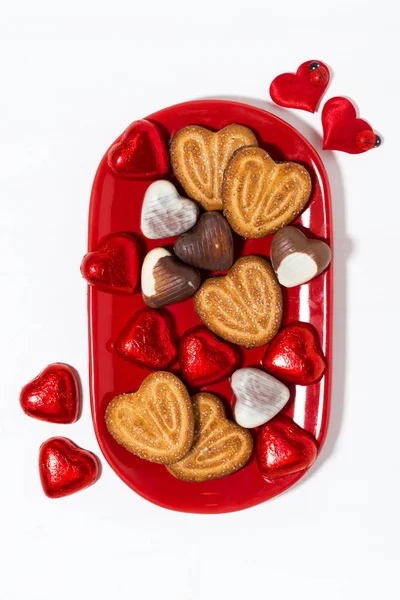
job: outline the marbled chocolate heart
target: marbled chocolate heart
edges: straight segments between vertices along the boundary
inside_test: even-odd
[[[232,232],[228,223],[224,217],[219,213],[215,211],[205,213],[201,216],[197,224],[189,231],[181,235],[177,240],[174,247],[175,254],[183,261],[193,266],[207,270],[218,271],[228,270],[232,266],[234,257],[234,250]]]
[[[199,287],[201,282],[200,275],[197,269],[183,263],[164,248],[155,248],[148,253],[143,262],[141,279],[143,298],[147,305],[153,308],[158,308],[179,302],[193,296]]]
[[[324,242],[307,238],[300,230],[295,227],[289,226],[283,228],[275,234],[272,244],[271,253],[271,262],[281,285],[290,288],[308,282],[326,269],[330,262],[331,256],[331,252],[329,246]]]

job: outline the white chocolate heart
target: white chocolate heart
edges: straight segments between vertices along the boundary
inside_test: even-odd
[[[318,272],[318,266],[312,256],[302,252],[295,252],[283,258],[276,272],[280,284],[288,288],[293,287],[308,282],[316,276]]]
[[[199,212],[197,204],[191,200],[181,197],[173,184],[166,180],[159,180],[152,183],[148,188],[145,194],[142,207],[141,220],[141,228],[144,235],[150,239],[160,239],[175,236],[187,231],[194,226],[197,220]]]
[[[289,389],[282,383],[274,377],[262,370],[255,368],[246,367],[239,369],[233,373],[231,380],[231,385],[236,398],[236,403],[234,409],[234,417],[237,423],[243,427],[248,428],[252,428],[260,426],[268,421],[281,411],[288,401],[290,396]]]

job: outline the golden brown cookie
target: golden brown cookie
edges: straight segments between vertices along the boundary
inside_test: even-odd
[[[281,289],[271,265],[263,258],[251,255],[240,258],[233,266],[225,276],[213,277],[206,280],[194,296],[194,304],[196,312],[205,325],[216,334],[226,340],[249,348],[263,345],[270,341],[276,334],[280,326],[282,314],[282,296]]]
[[[176,376],[167,372],[159,371],[148,375],[137,392],[119,395],[112,400],[107,408],[105,416],[107,429],[116,441],[134,454],[150,461],[165,464],[169,464],[181,459],[187,454],[193,444],[194,426],[194,421],[192,404],[185,386]]]
[[[224,213],[234,231],[246,238],[258,238],[271,234],[292,221],[299,215],[309,200],[312,187],[310,176],[306,168],[299,164],[294,162],[275,163],[265,150],[252,147],[237,149],[228,164],[223,178],[222,193]]]
[[[257,139],[251,130],[244,126],[236,124],[231,124],[215,133],[201,126],[193,125],[185,127],[177,132],[171,141],[170,153],[172,168],[174,173],[190,198],[199,202],[206,211],[223,209],[221,193],[223,173],[230,158],[236,149],[246,146],[257,146]]]
[[[254,443],[250,432],[233,422],[227,419],[223,404],[217,397],[210,393],[203,392],[196,395],[192,398],[195,417],[195,437],[192,449],[183,459],[169,466],[168,470],[176,477],[183,480],[199,482],[228,476],[243,467],[250,459]]]

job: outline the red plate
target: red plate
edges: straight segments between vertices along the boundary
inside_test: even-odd
[[[302,472],[273,481],[265,481],[260,473],[254,456],[246,467],[229,477],[208,482],[192,483],[176,480],[164,467],[137,458],[115,442],[106,429],[104,418],[105,409],[111,399],[116,395],[137,389],[149,371],[135,366],[116,355],[112,348],[113,343],[127,321],[144,303],[140,293],[130,297],[104,293],[89,287],[88,305],[89,321],[91,408],[96,435],[101,449],[108,462],[123,481],[139,494],[154,503],[173,510],[200,513],[221,513],[243,509],[265,501],[289,488],[305,474]],[[186,125],[196,124],[218,129],[234,122],[249,126],[258,136],[260,145],[268,151],[275,160],[290,160],[302,162],[310,171],[313,181],[313,191],[310,203],[300,218],[296,221],[332,245],[330,193],[327,176],[321,160],[313,148],[294,128],[270,113],[247,105],[227,101],[206,100],[185,103],[162,110],[148,117],[171,136]],[[300,425],[315,435],[321,449],[327,430],[329,415],[331,376],[332,263],[327,271],[308,284],[285,291],[284,323],[299,320],[311,323],[317,330],[329,365],[326,374],[319,383],[307,387],[293,386],[292,398],[284,411]],[[166,245],[171,246],[174,240],[147,240],[142,236],[140,228],[141,201],[150,181],[134,181],[117,177],[111,172],[104,157],[96,174],[91,197],[89,221],[89,251],[96,247],[101,237],[112,232],[127,231],[136,233],[141,239],[144,252],[156,247]],[[194,311],[192,298],[169,308],[175,319],[179,335],[200,323]],[[257,254],[269,257],[271,237],[244,241],[242,255]],[[203,388],[218,394],[230,405],[233,401],[229,380]],[[243,366],[259,365],[265,351],[264,347],[244,352]]]

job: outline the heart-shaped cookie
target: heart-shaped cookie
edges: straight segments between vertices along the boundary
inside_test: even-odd
[[[186,198],[182,198],[178,193],[174,185],[166,180],[158,180],[150,185],[146,191],[143,202],[141,217],[141,228],[144,235],[150,239],[160,239],[178,235],[188,230],[194,226],[197,220],[199,212],[198,205],[194,202]]]
[[[349,99],[342,97],[335,97],[328,100],[325,104],[322,111],[323,143],[323,149],[328,150],[336,150],[352,154],[358,154],[379,146],[381,142],[381,138],[375,134],[367,122],[357,117],[356,109]]]
[[[280,326],[282,314],[282,298],[281,289],[270,264],[263,258],[251,255],[240,258],[233,266],[225,276],[213,277],[206,280],[194,297],[194,304],[197,315],[206,326],[219,336],[226,340],[249,348],[263,345],[270,341],[276,334]]]
[[[313,464],[317,456],[318,449],[316,440],[311,434],[300,427],[291,419],[286,416],[279,415],[262,427],[258,433],[256,445],[257,457],[260,470],[263,476],[268,479],[273,479],[286,476],[308,468]]]
[[[221,191],[223,174],[228,162],[235,150],[244,146],[258,146],[257,139],[251,130],[241,125],[231,124],[215,133],[203,127],[194,125],[187,126],[176,133],[171,142],[170,153],[172,168],[174,173],[189,197],[199,202],[206,211],[213,210],[222,210],[223,206],[222,202]]]
[[[317,333],[313,326],[307,323],[299,322],[297,323],[290,323],[280,330],[277,335],[271,342],[268,347],[262,363],[264,368],[280,379],[292,383],[300,385],[309,385],[319,380],[326,370],[326,361],[321,349]]]
[[[209,330],[201,326],[187,332],[181,337],[179,351],[179,357],[180,371],[184,380],[192,387],[200,387],[214,383],[230,376],[234,370],[238,367],[240,358],[238,349],[234,346],[217,338]]]
[[[140,366],[155,369],[163,369],[170,365],[176,358],[178,349],[172,326],[170,314],[161,309],[155,310],[148,308],[144,308],[133,316],[125,326],[114,345],[116,352],[122,357]]]
[[[290,288],[308,282],[326,269],[330,262],[331,258],[331,252],[329,247],[324,241],[309,239],[298,229],[291,226],[283,228],[275,234],[272,244],[271,251],[271,262],[281,285]]]
[[[252,436],[249,432],[226,418],[223,404],[215,395],[203,392],[192,397],[195,419],[195,434],[193,446],[189,453],[181,460],[169,466],[168,470],[176,477],[183,480],[200,482],[228,476],[243,467],[250,459],[254,445]]]
[[[301,64],[296,73],[284,73],[277,76],[272,82],[270,88],[270,96],[275,103],[286,108],[293,108],[311,112],[315,112],[317,106],[329,83],[330,76],[328,67],[320,61],[312,60]]]
[[[80,405],[80,389],[76,374],[72,368],[65,364],[61,363],[55,363],[46,367],[36,378],[32,380],[23,387],[20,394],[20,404],[25,414],[37,419],[50,422],[67,424],[75,422],[78,418]]]
[[[160,132],[155,124],[144,119],[133,122],[124,132],[121,137],[109,150],[107,156],[107,161],[109,166],[118,176],[127,178],[140,179],[146,179],[167,174],[169,170],[168,150]]]
[[[128,234],[122,233],[113,233],[102,238],[97,249],[85,255],[81,264],[81,273],[89,285],[91,285],[104,292],[113,293],[132,294],[138,289],[140,274],[140,254],[139,247],[135,239]]]
[[[147,254],[143,263],[142,268],[141,282],[143,297],[147,305],[154,308],[158,308],[176,303],[191,297],[197,290],[201,282],[200,275],[197,269],[183,263],[164,248],[155,248]]]
[[[248,428],[258,427],[273,418],[277,413],[281,411],[288,401],[290,396],[290,391],[285,385],[267,373],[259,369],[247,367],[235,371],[231,379],[231,386],[236,398],[236,403],[234,409],[234,416],[237,423],[242,426]]]
[[[95,482],[99,475],[99,464],[97,459],[91,452],[82,449],[77,446],[71,441],[62,437],[55,437],[49,439],[41,445],[39,453],[39,473],[44,493],[51,498],[60,498],[74,493],[87,487]]]
[[[224,175],[222,190],[224,213],[233,230],[243,237],[248,238],[257,238],[267,236],[295,219],[303,210],[309,199],[312,187],[310,175],[303,165],[293,162],[275,163],[266,151],[260,148],[250,147],[237,150],[229,162]]]
[[[165,464],[170,464],[183,458],[189,451],[193,443],[194,427],[193,409],[189,395],[186,388],[176,376],[168,372],[158,371],[146,377],[137,392],[119,395],[112,400],[107,408],[105,417],[108,430],[115,440],[133,454],[150,461]]]
[[[202,215],[196,225],[189,231],[181,235],[176,241],[174,247],[174,252],[180,259],[188,264],[202,269],[214,271],[223,271],[229,269],[232,265],[234,258],[234,246],[231,228],[225,218],[219,213],[215,211],[210,211]]]

